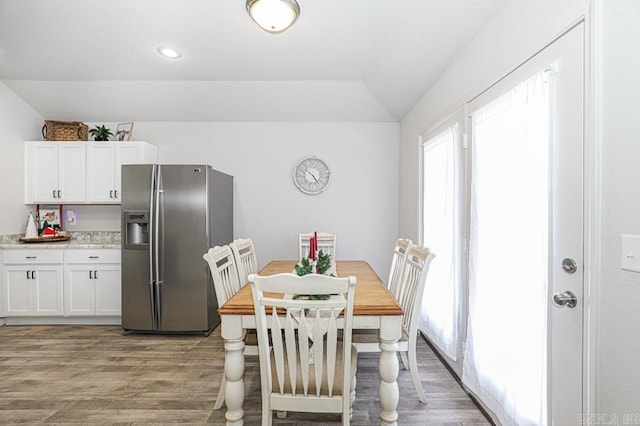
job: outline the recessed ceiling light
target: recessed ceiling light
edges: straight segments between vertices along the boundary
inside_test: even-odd
[[[157,50],[160,55],[166,58],[172,59],[176,59],[181,57],[182,56],[181,52],[180,52],[173,48],[165,46],[159,46]]]

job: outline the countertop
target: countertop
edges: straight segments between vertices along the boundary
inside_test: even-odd
[[[68,241],[40,243],[25,243],[18,240],[25,236],[21,234],[0,235],[0,249],[121,249],[120,232],[98,231],[81,231],[68,233],[72,237]]]

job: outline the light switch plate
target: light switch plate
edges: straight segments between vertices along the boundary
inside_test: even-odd
[[[640,272],[640,235],[621,235],[621,269],[636,272]]]

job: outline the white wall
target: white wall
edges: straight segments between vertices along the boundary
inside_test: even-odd
[[[29,208],[24,205],[24,140],[33,139],[42,139],[40,131],[43,124],[43,119],[40,115],[9,89],[4,84],[0,83],[0,183],[2,190],[2,204],[0,208],[0,235],[6,234],[25,232],[29,212]]]
[[[386,278],[391,259],[390,253],[398,233],[398,181],[399,123],[278,123],[256,122],[137,122],[134,126],[134,138],[158,145],[161,163],[206,163],[235,177],[234,237],[251,237],[255,244],[260,268],[272,259],[292,259],[297,257],[297,232],[321,231],[333,232],[338,235],[338,259],[366,259],[381,277]],[[316,155],[326,160],[333,171],[331,184],[325,192],[316,196],[303,195],[293,184],[293,166],[305,155]],[[70,205],[78,214],[77,226],[65,228],[72,231],[120,230],[119,206],[94,206]],[[17,206],[19,213],[11,213],[11,225],[4,233],[24,232],[22,222],[26,223],[25,208],[22,204],[23,185],[21,181],[10,189],[16,194],[10,206]],[[27,134],[27,128],[15,134],[16,151],[9,157],[4,157],[21,179],[23,166],[22,141],[28,138],[42,139]],[[115,123],[104,123],[108,128],[115,129]]]
[[[234,236],[239,237],[252,237],[261,267],[272,259],[289,259],[297,257],[297,233],[316,230],[336,233],[338,237],[337,255],[339,259],[366,259],[381,277],[386,277],[390,262],[390,252],[398,235],[398,147],[399,127],[398,123],[292,123],[229,122],[225,123],[136,123],[134,130],[136,139],[151,141],[159,147],[160,163],[209,163],[215,168],[235,177]],[[332,171],[332,182],[324,193],[314,196],[302,194],[293,184],[293,167],[299,159],[307,155],[316,155],[327,161]]]
[[[602,1],[602,30],[601,47],[602,51],[601,110],[601,134],[603,150],[602,171],[602,281],[600,292],[600,327],[599,406],[601,413],[618,414],[619,424],[624,424],[624,414],[634,413],[640,416],[640,331],[640,273],[620,270],[620,234],[640,234],[640,126],[638,102],[640,98],[640,57],[636,47],[640,45],[640,3],[636,0]]]

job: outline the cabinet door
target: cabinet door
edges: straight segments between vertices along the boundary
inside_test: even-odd
[[[4,267],[4,292],[5,312],[7,316],[28,316],[33,315],[33,301],[31,281],[31,272],[33,269],[28,266],[16,266],[8,265]]]
[[[31,281],[33,288],[33,314],[37,316],[58,316],[63,315],[63,281],[62,266],[48,266],[38,266],[35,270],[35,276]]]
[[[81,142],[71,142],[69,143],[57,143],[58,147],[58,179],[60,194],[58,202],[85,202],[86,198],[86,151],[85,144]]]
[[[115,190],[117,202],[121,203],[121,166],[129,164],[140,164],[143,160],[142,152],[144,144],[139,142],[131,142],[127,143],[119,143],[116,151],[115,170]]]
[[[28,157],[26,161],[26,190],[27,188],[26,202],[57,202],[59,186],[58,183],[58,147],[56,143],[46,142],[40,143],[29,143],[28,148],[25,153]]]
[[[95,280],[95,311],[96,315],[103,315],[108,316],[121,315],[121,278],[120,265],[100,265],[96,272],[97,276]]]
[[[95,315],[95,299],[94,268],[90,265],[68,265],[63,269],[65,270],[64,279],[64,311],[65,315],[70,316],[78,315],[82,316]]]
[[[26,158],[25,163],[26,188],[25,203],[36,203],[49,202],[53,203],[72,202],[84,202],[86,198],[86,157],[84,143],[72,142],[28,142],[25,151]]]
[[[87,149],[87,202],[112,203],[116,202],[115,193],[116,187],[115,183],[116,165],[115,144],[104,142],[106,143],[89,143]]]

